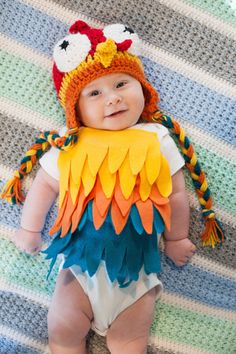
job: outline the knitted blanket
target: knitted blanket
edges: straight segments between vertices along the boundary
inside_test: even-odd
[[[179,269],[162,254],[162,272],[161,277],[165,290],[160,300],[157,304],[149,339],[148,353],[183,354],[236,354],[236,348],[236,146],[236,94],[235,85],[236,31],[236,8],[234,0],[125,0],[121,1],[103,0],[80,1],[58,0],[1,0],[0,5],[0,83],[0,188],[11,177],[25,151],[35,140],[40,130],[58,129],[64,125],[64,114],[56,97],[51,77],[51,54],[55,42],[65,36],[69,25],[79,18],[97,27],[106,23],[122,22],[135,29],[142,39],[142,58],[148,78],[160,94],[160,109],[176,118],[183,126],[194,145],[207,176],[214,200],[214,208],[228,238],[224,244],[213,249],[202,247],[199,237],[203,228],[200,209],[189,175],[185,173],[191,209],[190,237],[199,249],[190,264]],[[17,354],[49,353],[47,342],[47,312],[58,270],[57,266],[47,282],[46,277],[49,266],[43,255],[31,256],[22,253],[11,243],[10,238],[19,224],[21,208],[0,201],[0,353]],[[108,353],[104,339],[91,332],[88,338],[89,353],[98,354]],[[44,241],[48,242],[48,231],[55,218],[57,205],[49,213],[43,233]],[[26,180],[23,188],[27,191],[34,176],[33,172]]]

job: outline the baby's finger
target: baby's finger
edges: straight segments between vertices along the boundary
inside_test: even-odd
[[[182,259],[175,262],[175,264],[179,267],[184,266],[187,262],[189,260],[186,259]]]
[[[39,246],[38,248],[37,246],[36,248],[34,248],[30,250],[30,254],[33,255],[33,256],[38,254],[40,250]]]

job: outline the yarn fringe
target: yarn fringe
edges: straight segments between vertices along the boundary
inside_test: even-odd
[[[206,220],[205,229],[202,235],[201,236],[202,241],[204,246],[211,246],[213,249],[217,244],[221,244],[223,243],[225,239],[223,231],[220,223],[217,219],[213,218],[211,218]]]
[[[12,204],[16,204],[20,205],[24,203],[25,197],[22,192],[22,183],[20,177],[16,176],[15,175],[12,179],[7,182],[3,188],[1,195],[0,194],[1,199],[5,199],[8,202]]]

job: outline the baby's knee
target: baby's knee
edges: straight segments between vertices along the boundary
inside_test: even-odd
[[[107,336],[107,346],[111,354],[143,354],[147,353],[148,336],[144,335],[138,336],[134,338],[130,338],[129,340],[123,338],[117,333],[112,333],[112,331],[109,332]]]
[[[49,310],[47,321],[48,323],[48,332],[49,340],[54,342],[67,344],[67,342],[71,344],[75,341],[77,345],[78,344],[83,341],[90,329],[91,323],[88,317],[82,312],[78,313],[73,317],[69,318],[64,317],[63,314],[59,314]]]

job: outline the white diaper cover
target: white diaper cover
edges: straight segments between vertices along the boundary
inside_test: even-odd
[[[159,298],[163,288],[161,281],[157,277],[154,273],[147,275],[142,268],[140,272],[138,281],[133,281],[126,287],[120,289],[118,282],[116,281],[112,283],[109,278],[106,270],[104,261],[102,261],[95,275],[90,277],[87,272],[82,272],[80,267],[74,264],[70,269],[79,282],[90,301],[94,316],[92,324],[92,329],[100,335],[105,336],[110,325],[120,313],[135,302],[151,289],[157,285],[157,298]]]

